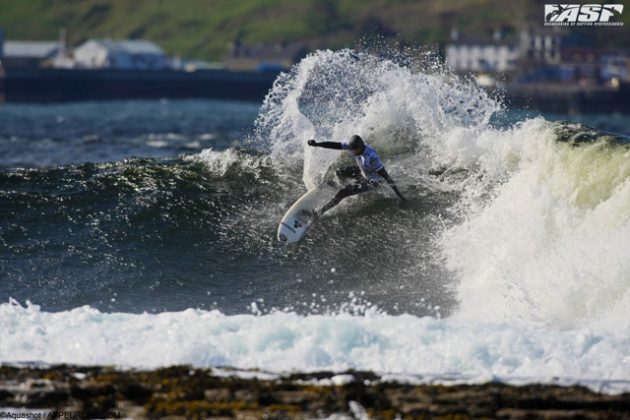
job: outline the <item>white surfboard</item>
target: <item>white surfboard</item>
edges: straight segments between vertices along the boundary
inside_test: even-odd
[[[278,227],[277,237],[279,241],[286,243],[294,243],[299,241],[307,232],[314,220],[314,216],[313,211],[333,197],[335,191],[332,187],[324,185],[316,188],[306,193],[295,202],[289,209],[282,219]]]

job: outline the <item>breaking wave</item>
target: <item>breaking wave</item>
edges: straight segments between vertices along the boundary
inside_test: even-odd
[[[429,375],[452,374],[475,381],[504,378],[546,381],[555,376],[579,380],[628,380],[630,276],[630,150],[626,139],[576,124],[548,121],[541,117],[509,122],[503,104],[477,87],[474,81],[455,77],[428,56],[381,55],[345,50],[315,52],[278,79],[261,108],[254,131],[241,148],[207,149],[197,154],[171,159],[138,159],[44,169],[2,171],[0,177],[3,226],[0,262],[6,269],[5,293],[23,302],[31,300],[44,306],[0,304],[0,324],[3,332],[0,360],[155,366],[181,363],[272,370],[367,369],[382,373]],[[338,141],[359,133],[382,154],[387,168],[411,203],[400,209],[388,188],[347,200],[328,214],[298,247],[282,247],[273,240],[277,221],[295,198],[327,179],[332,168],[352,162],[345,154],[305,146],[309,138]],[[371,304],[358,314],[348,309],[348,296],[358,295]],[[90,284],[91,295],[80,291]]]

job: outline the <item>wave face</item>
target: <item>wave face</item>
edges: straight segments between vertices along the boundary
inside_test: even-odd
[[[220,144],[197,153],[161,158],[131,158],[110,162],[28,169],[13,168],[0,171],[0,259],[2,296],[40,305],[0,304],[0,325],[5,332],[0,350],[0,360],[82,363],[114,363],[129,366],[155,366],[179,363],[274,370],[367,369],[385,374],[452,375],[473,381],[493,378],[549,381],[553,376],[579,380],[628,380],[630,281],[630,151],[627,138],[573,123],[517,116],[470,81],[457,78],[434,62],[430,55],[374,54],[346,50],[315,52],[278,79],[262,106],[250,136],[239,145]],[[381,153],[388,171],[411,203],[402,209],[387,187],[346,201],[326,215],[299,246],[285,247],[275,241],[275,228],[284,211],[308,189],[330,178],[333,169],[353,162],[347,154],[305,146],[308,139],[340,141],[358,133]]]

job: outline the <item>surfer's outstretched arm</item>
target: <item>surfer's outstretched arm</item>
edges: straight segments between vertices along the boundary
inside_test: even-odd
[[[385,179],[390,186],[399,198],[404,202],[406,201],[405,197],[401,194],[392,178],[390,177],[384,168],[382,168],[377,172],[381,177]]]
[[[319,147],[330,149],[342,150],[343,148],[341,143],[328,141],[326,142],[316,142],[316,141],[312,139],[307,141],[308,146]]]

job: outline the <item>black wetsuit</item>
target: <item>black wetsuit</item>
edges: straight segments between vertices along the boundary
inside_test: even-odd
[[[347,197],[372,190],[376,188],[380,185],[380,178],[385,179],[400,199],[405,200],[393,181],[386,172],[384,166],[375,150],[368,145],[364,145],[363,153],[355,156],[358,166],[350,166],[337,170],[336,174],[341,180],[350,178],[356,180],[352,184],[344,186],[341,190],[339,190],[333,199],[321,208],[318,215],[321,215]],[[331,149],[343,150],[344,149],[350,149],[346,143],[328,142],[314,143],[315,146]]]

